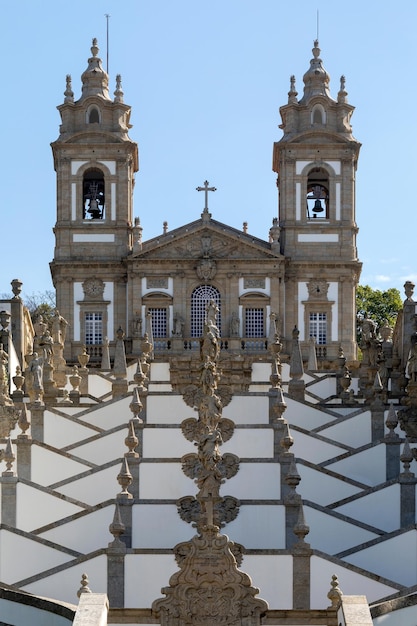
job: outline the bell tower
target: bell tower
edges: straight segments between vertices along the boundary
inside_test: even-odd
[[[93,39],[88,66],[82,76],[82,93],[79,99],[75,101],[71,83],[71,76],[67,76],[64,103],[58,107],[62,121],[58,138],[52,145],[57,182],[57,220],[54,228],[55,238],[54,258],[51,264],[52,279],[57,292],[57,306],[61,314],[69,323],[71,345],[66,348],[66,356],[75,358],[83,344],[97,346],[103,343],[105,336],[111,341],[114,337],[115,329],[126,320],[126,258],[132,249],[132,214],[134,175],[138,168],[138,147],[128,136],[130,113],[130,107],[124,103],[120,76],[116,76],[116,88],[113,101],[109,95],[108,84],[109,78],[98,55],[97,39]]]
[[[279,204],[280,251],[287,259],[284,332],[286,336],[291,336],[291,329],[296,325],[300,332],[300,339],[305,351],[310,338],[314,337],[318,345],[318,354],[333,359],[337,356],[340,345],[348,359],[356,358],[356,330],[355,291],[361,268],[357,255],[356,243],[357,227],[355,217],[355,177],[360,146],[353,136],[350,121],[354,108],[347,101],[344,75],[340,81],[340,88],[336,101],[331,97],[329,89],[330,77],[323,66],[317,41],[315,41],[309,70],[304,74],[304,94],[299,100],[293,75],[287,104],[280,108],[283,137],[273,145],[273,170],[278,174]]]

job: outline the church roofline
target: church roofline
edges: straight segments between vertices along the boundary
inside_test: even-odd
[[[134,255],[136,257],[140,256],[163,245],[169,245],[174,239],[187,237],[191,233],[195,233],[199,231],[210,230],[228,235],[240,240],[243,243],[260,248],[270,253],[272,257],[281,256],[273,252],[269,242],[246,233],[233,227],[213,219],[207,220],[202,218],[189,223],[152,238],[143,242],[142,246],[142,250]]]

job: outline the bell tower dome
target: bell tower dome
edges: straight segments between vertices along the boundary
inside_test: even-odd
[[[69,323],[72,345],[67,347],[66,357],[76,357],[82,344],[101,344],[106,335],[112,341],[116,325],[126,318],[126,265],[123,261],[132,250],[132,222],[134,175],[138,168],[138,145],[129,138],[130,107],[124,103],[120,76],[116,76],[116,87],[113,100],[109,94],[109,78],[98,55],[97,39],[93,39],[88,66],[82,75],[82,93],[79,99],[75,101],[70,76],[67,76],[64,102],[58,108],[61,118],[60,134],[57,140],[51,144],[57,178],[57,218],[55,226],[55,248],[51,271],[57,295],[57,307]]]
[[[288,275],[286,285],[286,335],[290,336],[292,327],[296,324],[300,332],[300,339],[305,345],[315,336],[320,351],[329,358],[336,357],[340,345],[348,358],[356,358],[355,325],[356,321],[355,302],[355,288],[362,268],[357,256],[356,240],[357,228],[355,216],[355,177],[360,145],[353,136],[350,120],[355,107],[348,104],[344,75],[340,81],[340,89],[335,101],[330,94],[330,78],[322,63],[318,41],[314,41],[310,66],[303,78],[304,90],[302,98],[298,99],[294,76],[291,77],[288,103],[280,108],[283,137],[273,145],[273,169],[278,175],[279,203],[280,251],[288,260]]]

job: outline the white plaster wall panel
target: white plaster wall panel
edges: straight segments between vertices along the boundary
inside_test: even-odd
[[[25,484],[19,482],[17,485],[17,493],[16,516],[17,528],[27,531],[32,531],[54,521],[61,519],[79,512],[84,509],[72,503],[67,502],[59,497],[44,492]]]
[[[77,592],[80,587],[80,583],[82,576],[86,571],[88,565],[88,576],[92,590],[97,593],[107,593],[107,556],[101,555],[84,563],[74,564],[74,566],[52,574],[49,576],[25,586],[23,589],[34,594],[53,598],[62,601],[78,604]]]
[[[393,610],[392,612],[373,618],[373,626],[409,626],[417,623],[417,605],[410,606],[406,607],[399,610]]]
[[[178,567],[172,554],[168,555],[149,555],[142,554],[138,555],[126,555],[125,560],[125,608],[144,607],[150,607],[154,600],[165,596],[161,592],[161,587],[168,586],[170,576],[178,571]]]
[[[301,477],[301,481],[296,491],[301,495],[303,499],[310,500],[324,506],[340,500],[360,492],[359,488],[348,483],[341,479],[326,475],[324,472],[320,472],[312,468],[305,466],[301,463],[297,463],[297,470]]]
[[[112,386],[111,382],[98,375],[94,375],[89,374],[88,379],[88,392],[96,398],[100,398],[112,392]]]
[[[179,458],[188,453],[196,452],[196,448],[191,442],[187,441],[179,428],[147,428],[145,427],[143,431],[143,450],[142,454],[143,458]]]
[[[310,596],[312,609],[323,609],[329,607],[329,601],[327,594],[330,588],[330,583],[334,574],[338,577],[340,587],[345,595],[356,595],[359,593],[367,596],[368,602],[372,602],[380,598],[396,593],[397,589],[361,574],[348,566],[345,566],[342,561],[328,561],[321,557],[313,555],[310,562],[311,574],[311,591]]]
[[[232,438],[221,446],[221,453],[230,452],[242,458],[273,458],[273,448],[274,444],[273,437],[273,430],[269,428],[263,429],[235,429]]]
[[[71,626],[72,620],[56,614],[53,610],[49,611],[45,608],[44,610],[29,605],[25,605],[21,603],[0,599],[0,613],[3,624],[29,624],[32,626]]]
[[[195,529],[180,518],[175,504],[170,505],[166,504],[141,504],[133,506],[132,513],[132,548],[148,548],[161,549],[166,548],[170,549],[178,543],[189,540],[195,533]]]
[[[170,394],[172,391],[172,385],[168,383],[149,383],[148,388],[148,392],[159,393],[169,392]]]
[[[227,524],[223,531],[234,541],[240,543],[247,549],[285,549],[285,507],[281,505],[242,505],[239,510],[239,514],[235,520]]]
[[[342,421],[326,429],[320,430],[320,434],[326,437],[355,448],[366,444],[371,443],[371,421],[369,411]]]
[[[292,595],[292,580],[293,576],[292,559],[291,555],[245,555],[240,569],[246,573],[251,577],[253,586],[261,589],[257,597],[267,600],[270,609],[291,609],[293,604]]]
[[[170,370],[169,363],[151,363],[150,376],[150,381],[155,382],[170,382]]]
[[[285,396],[285,400],[287,407],[283,417],[289,422],[290,428],[293,423],[294,424],[306,429],[314,429],[334,420],[334,416],[330,416],[324,412],[307,405],[302,404]]]
[[[307,506],[304,506],[305,517],[310,529],[308,536],[308,541],[314,549],[320,550],[327,553],[335,554],[376,538],[380,536],[353,524]]]
[[[340,473],[354,480],[356,480],[370,486],[374,486],[385,480],[386,470],[385,445],[380,445],[364,450],[330,465],[329,468],[333,471]]]
[[[346,449],[322,441],[312,436],[294,430],[290,433],[293,437],[294,443],[290,451],[298,458],[307,459],[314,464],[318,464],[326,460],[340,455],[345,453]]]
[[[93,410],[89,413],[81,416],[80,419],[88,424],[94,425],[104,430],[108,430],[121,424],[125,424],[127,425],[132,416],[129,406],[133,398],[130,395],[115,402],[111,402],[98,406],[97,409]]]
[[[185,419],[191,417],[197,417],[197,413],[191,407],[187,406],[182,397],[182,396],[170,394],[165,396],[157,396],[149,395],[147,399],[147,423],[174,424],[179,424]]]
[[[44,486],[69,478],[74,475],[90,469],[89,466],[68,458],[66,456],[41,447],[35,443],[31,446],[32,460],[31,480]]]
[[[139,473],[140,495],[141,499],[177,499],[186,495],[195,495],[198,491],[196,486],[192,480],[185,476],[179,463],[171,463],[141,463],[139,467]]]
[[[120,487],[117,481],[117,476],[120,470],[121,464],[116,465],[80,478],[59,488],[59,492],[70,497],[92,506],[115,497],[120,490]]]
[[[39,536],[52,542],[64,545],[68,548],[84,553],[88,553],[107,546],[112,539],[112,537],[109,531],[109,526],[113,520],[114,512],[114,506],[113,504],[82,516],[67,523],[58,525],[54,528],[40,534]]]
[[[252,379],[251,379],[253,383],[260,382],[268,382],[271,374],[271,363],[253,363],[252,368]]]
[[[400,528],[400,484],[394,484],[354,500],[341,506],[336,509],[339,513],[347,515],[362,522],[383,530],[387,533]]]
[[[231,419],[237,424],[267,424],[269,421],[269,399],[265,396],[247,396],[237,395],[232,397],[231,402],[223,408],[222,415],[225,418]]]
[[[394,580],[405,586],[412,586],[417,584],[417,562],[415,557],[417,548],[417,535],[415,530],[393,537],[361,551],[361,552],[346,556],[344,560],[372,572],[389,580]]]
[[[46,570],[55,567],[72,560],[72,556],[64,552],[42,544],[41,542],[34,541],[23,536],[12,533],[5,530],[0,530],[0,579],[9,581],[9,585],[39,573],[39,569]]]
[[[72,444],[97,434],[96,431],[67,418],[50,411],[45,411],[44,418],[44,442],[56,448],[61,448]]]
[[[290,379],[290,373],[289,375],[290,369],[290,365],[286,363],[281,365],[282,369],[281,371],[282,379],[282,380],[289,381]]]
[[[76,456],[98,465],[102,465],[113,459],[122,457],[127,450],[124,441],[128,433],[127,428],[102,436],[91,442],[72,448],[70,453]]]
[[[310,385],[306,388],[306,392],[311,393],[322,398],[327,398],[331,396],[336,394],[336,383],[335,378],[324,378]]]
[[[221,495],[231,495],[239,499],[280,499],[280,469],[279,464],[273,463],[240,463],[240,467],[237,475],[226,482],[221,489]]]

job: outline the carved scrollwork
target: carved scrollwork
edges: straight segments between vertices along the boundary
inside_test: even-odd
[[[196,479],[197,478],[202,467],[197,454],[193,453],[190,453],[183,456],[181,460],[182,470],[186,476],[192,479]]]
[[[224,527],[228,523],[236,519],[239,513],[240,505],[240,501],[232,496],[226,496],[221,499],[221,501],[215,505],[214,519],[216,520],[216,524],[220,527]]]
[[[200,504],[194,496],[184,496],[177,501],[177,508],[180,518],[184,521],[188,523],[195,523],[199,520],[201,513],[201,508]]]
[[[225,453],[222,457],[222,461],[218,464],[218,468],[224,478],[229,479],[236,475],[239,469],[239,464],[240,460],[239,457],[231,453]]]
[[[221,418],[218,424],[218,428],[221,434],[223,443],[227,442],[233,435],[235,425],[233,421],[227,418]]]

